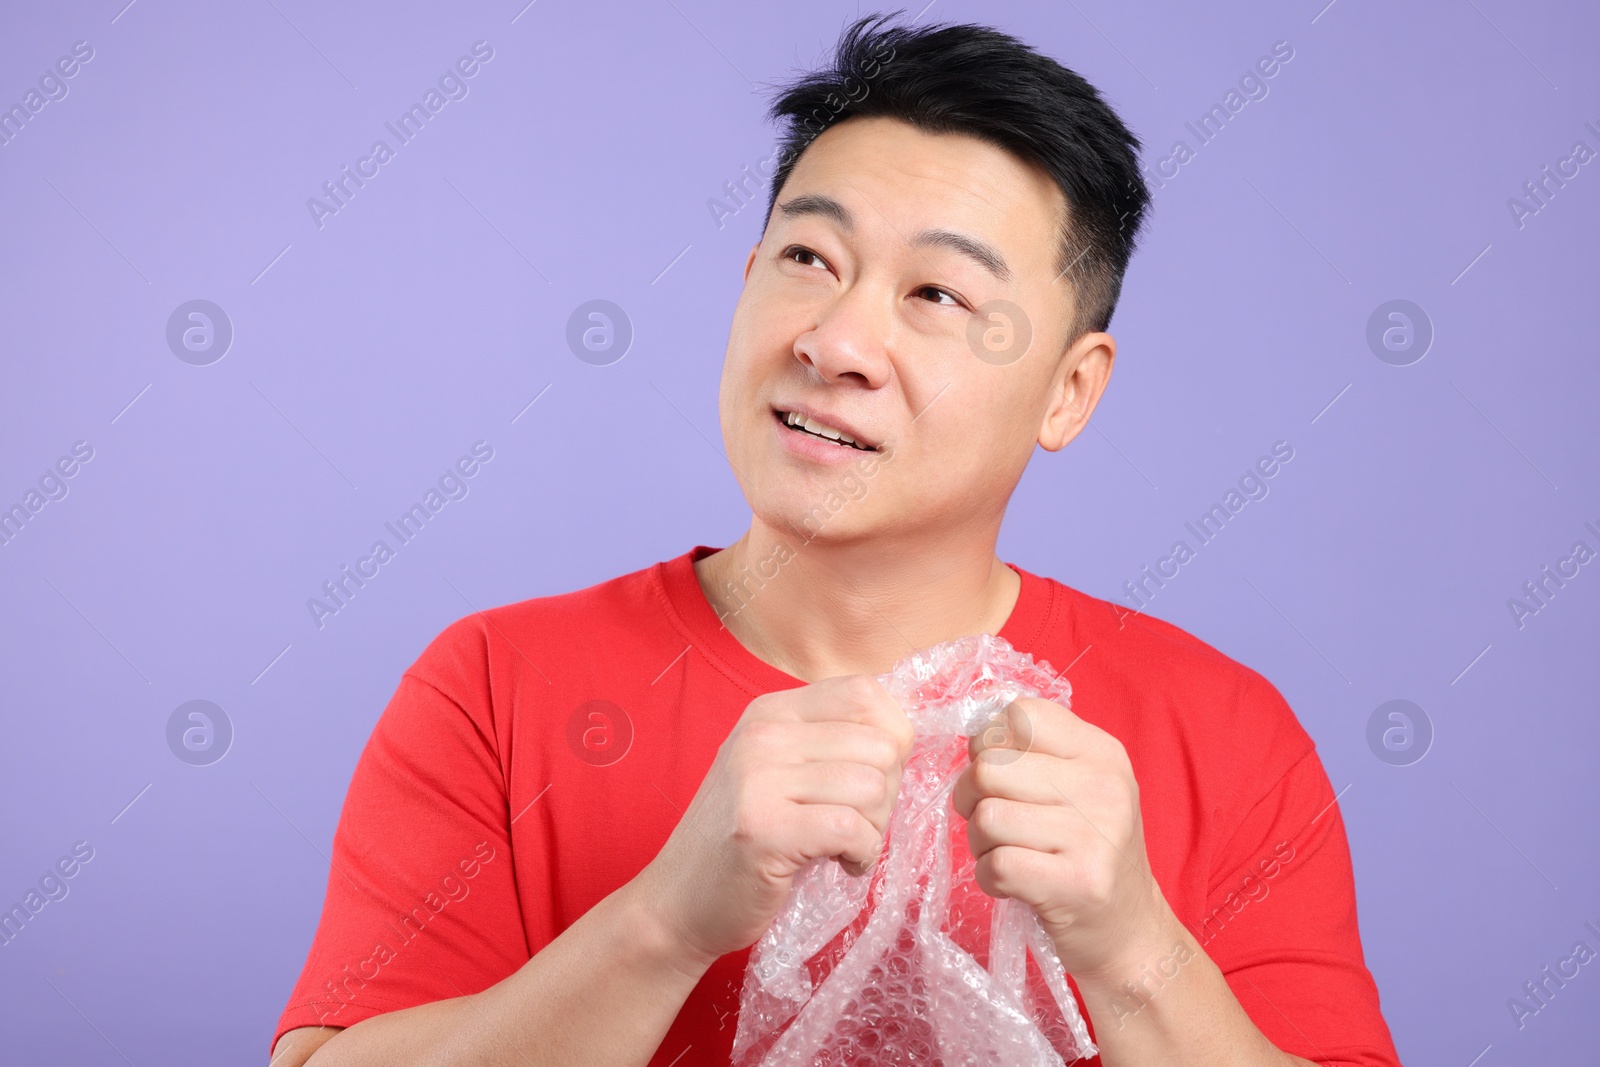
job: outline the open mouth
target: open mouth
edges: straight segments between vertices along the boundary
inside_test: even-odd
[[[875,447],[861,443],[849,434],[800,413],[778,410],[774,410],[774,416],[790,431],[810,435],[839,446],[864,451],[878,451]]]

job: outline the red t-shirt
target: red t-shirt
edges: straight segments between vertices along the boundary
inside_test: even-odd
[[[336,831],[325,904],[308,959],[273,1038],[302,1025],[348,1026],[380,1013],[477,992],[505,978],[654,858],[694,795],[725,736],[754,696],[804,684],[753,656],[721,624],[697,583],[692,562],[715,550],[701,548],[579,592],[525,601],[464,618],[447,628],[406,672],[357,763]],[[1251,1020],[1281,1049],[1323,1064],[1399,1067],[1361,949],[1351,864],[1341,813],[1313,743],[1273,684],[1182,630],[1013,567],[1021,577],[1020,597],[999,636],[1067,674],[1073,712],[1122,741],[1139,782],[1149,860],[1165,898],[1224,974]],[[728,1063],[748,949],[718,959],[688,998],[651,1064]]]

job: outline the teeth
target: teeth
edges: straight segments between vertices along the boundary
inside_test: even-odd
[[[854,438],[848,434],[796,412],[788,412],[784,414],[784,422],[789,426],[799,428],[818,436],[843,444],[859,448],[865,448]]]
[[[841,435],[839,431],[809,418],[806,418],[803,423],[804,428],[809,432],[820,435],[832,440],[838,440]]]

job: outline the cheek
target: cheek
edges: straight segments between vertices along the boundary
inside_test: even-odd
[[[724,376],[747,388],[756,386],[794,362],[793,352],[795,340],[803,329],[801,316],[781,307],[770,297],[747,291],[741,298],[734,312],[724,366]]]
[[[949,388],[917,420],[918,429],[927,423],[925,438],[931,451],[937,451],[959,470],[982,470],[990,479],[997,469],[1010,469],[1019,454],[1025,459],[1031,452],[1036,435],[1019,397],[1004,379],[1014,374],[1004,367],[991,373],[963,374],[966,369],[955,365],[940,382],[931,382],[931,395],[954,376]]]
[[[986,379],[1010,372],[1001,369],[996,375],[978,375],[955,381],[930,404],[919,396],[915,403],[923,405],[922,413],[913,427],[919,450],[937,464],[950,492],[968,493],[974,488],[1002,483],[1026,463],[1037,435],[1029,412],[1003,383]],[[935,383],[928,395],[936,394],[941,383]]]
[[[741,427],[748,418],[752,405],[752,400],[760,384],[764,365],[770,358],[759,346],[759,332],[750,328],[747,316],[737,315],[731,329],[723,366],[719,393],[725,423],[732,427]]]

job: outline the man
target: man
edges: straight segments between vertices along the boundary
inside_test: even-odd
[[[1030,904],[1056,945],[1107,1065],[1397,1064],[1360,946],[1348,846],[1336,800],[1310,739],[1270,683],[1184,632],[1003,563],[994,552],[1007,502],[1036,446],[1056,452],[1080,434],[1108,383],[1116,348],[1106,331],[1147,202],[1131,133],[1083,79],[1009,37],[978,26],[896,27],[877,16],[847,29],[832,67],[791,85],[772,110],[789,125],[763,236],[748,258],[719,393],[725,450],[753,513],[745,536],[591,588],[480,613],[449,626],[406,674],[359,761],[336,833],[325,908],[305,969],[278,1027],[277,1064],[727,1064],[747,953],[783,904],[796,870],[820,857],[864,873],[876,860],[913,736],[906,715],[872,677],[915,649],[986,630],[1068,673],[1074,708],[1027,699],[1006,710],[1011,742],[976,755],[954,793],[983,890]]]

